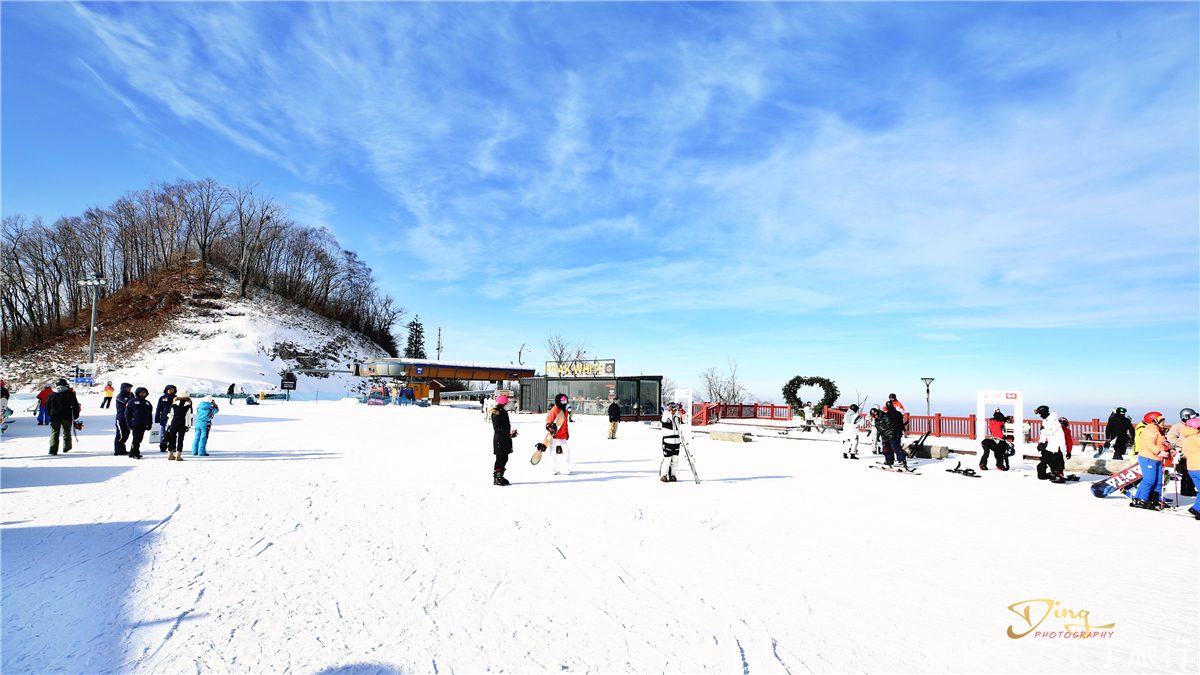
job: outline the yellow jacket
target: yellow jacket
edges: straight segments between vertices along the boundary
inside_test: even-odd
[[[1135,430],[1135,446],[1137,450],[1137,455],[1142,456],[1154,461],[1162,461],[1166,456],[1168,449],[1166,441],[1157,425],[1142,422],[1138,424]]]
[[[1181,445],[1186,458],[1189,470],[1200,470],[1200,430],[1193,429],[1185,426],[1181,431]]]

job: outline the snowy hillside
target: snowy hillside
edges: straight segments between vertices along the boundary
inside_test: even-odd
[[[348,330],[333,321],[262,290],[243,300],[236,299],[237,283],[211,268],[207,285],[189,289],[175,310],[153,321],[100,322],[96,362],[101,366],[95,387],[76,387],[80,392],[100,392],[106,381],[135,383],[158,393],[167,383],[196,392],[225,392],[231,383],[248,392],[278,392],[281,372],[288,367],[306,367],[347,371],[353,362],[388,356],[384,350],[361,334]],[[81,339],[61,341],[36,351],[5,356],[4,374],[15,391],[27,393],[59,377],[69,376],[73,364],[87,362],[86,328]],[[336,394],[363,390],[368,382],[350,374],[297,374],[297,393],[321,391]]]
[[[837,443],[765,438],[746,445],[695,437],[693,448],[702,482],[658,483],[660,433],[646,424],[622,423],[616,441],[605,440],[605,420],[580,416],[570,425],[574,475],[555,477],[551,461],[530,465],[531,444],[543,434],[540,417],[514,415],[517,443],[509,464],[510,487],[492,486],[491,431],[476,408],[370,407],[349,402],[223,403],[208,444],[211,456],[170,463],[154,448],[140,461],[112,456],[111,415],[90,395],[83,400],[85,428],[70,455],[46,456],[46,434],[25,414],[8,429],[1,452],[3,673],[483,673],[713,673],[968,672],[1195,673],[1200,634],[1196,521],[1175,515],[1130,509],[1126,498],[1095,499],[1087,488],[1097,475],[1060,486],[1037,480],[1029,463],[1014,462],[1015,471],[970,478],[946,472],[956,462],[922,462],[919,476],[873,471],[869,460],[843,460]],[[1041,617],[1044,598],[1087,619],[1045,617],[1037,635],[1011,639]],[[1103,635],[1088,639],[1063,638],[1064,625],[1087,623]]]

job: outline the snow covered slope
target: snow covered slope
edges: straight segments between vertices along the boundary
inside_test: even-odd
[[[309,367],[347,371],[353,362],[388,356],[384,350],[361,334],[345,329],[337,323],[273,295],[259,291],[252,299],[236,300],[236,283],[210,268],[210,284],[185,298],[186,302],[160,326],[103,326],[101,334],[128,332],[118,349],[97,350],[97,361],[102,367],[95,386],[76,389],[96,393],[110,380],[116,385],[125,380],[159,393],[167,383],[195,392],[225,392],[232,382],[247,392],[278,391],[281,372],[287,367]],[[53,345],[33,353],[5,357],[4,372],[17,391],[29,392],[58,377],[69,377],[72,365],[87,362],[87,341],[66,345]],[[297,374],[297,393],[321,391],[340,395],[352,390],[363,391],[367,381],[347,374]]]
[[[550,461],[531,467],[528,459],[543,422],[534,416],[513,416],[519,435],[509,466],[510,488],[491,486],[491,433],[477,409],[372,407],[340,402],[223,405],[212,431],[209,457],[168,463],[156,450],[139,462],[111,455],[110,416],[94,396],[84,398],[86,428],[71,454],[47,457],[45,434],[25,415],[5,435],[1,453],[3,673],[46,672],[548,673],[569,672],[762,673],[855,672],[1194,672],[1199,651],[1197,522],[1173,515],[1129,509],[1125,499],[1091,497],[1088,480],[1057,486],[1032,478],[1030,466],[971,479],[943,471],[955,462],[929,463],[916,477],[870,470],[867,461],[842,460],[837,444],[769,439],[747,444],[694,440],[701,482],[658,483],[659,433],[644,424],[622,423],[615,441],[605,440],[605,421],[581,416],[570,427],[576,474],[554,477]],[[1044,598],[1079,613],[1113,636],[1079,639],[1006,636],[1027,626],[1020,603]],[[1039,630],[1055,632],[1082,621],[1049,616]]]

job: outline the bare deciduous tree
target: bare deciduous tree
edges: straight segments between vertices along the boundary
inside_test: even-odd
[[[701,388],[706,402],[726,404],[740,404],[754,397],[739,381],[737,375],[738,365],[736,359],[728,358],[728,374],[724,375],[718,371],[716,367],[709,368],[699,374]]]
[[[558,333],[547,336],[544,345],[549,355],[551,361],[561,368],[565,364],[585,359],[588,355],[586,341],[581,341],[577,343],[573,343],[565,339]]]

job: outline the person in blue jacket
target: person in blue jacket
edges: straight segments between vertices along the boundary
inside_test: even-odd
[[[127,403],[125,407],[125,419],[132,436],[132,444],[129,454],[130,458],[141,459],[140,446],[146,432],[150,430],[154,423],[154,406],[148,399],[149,391],[144,387],[138,387],[135,392],[135,398]]]
[[[132,391],[132,383],[121,383],[118,395],[116,397],[115,414],[116,434],[114,455],[127,455],[126,444],[130,435],[130,429],[126,419],[127,406],[135,397]]]
[[[209,432],[211,428],[213,418],[219,409],[212,396],[208,396],[197,405],[195,416],[195,432],[192,450],[193,456],[207,456],[206,447]]]

